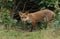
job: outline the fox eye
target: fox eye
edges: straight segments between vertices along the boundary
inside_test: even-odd
[[[23,17],[21,18],[25,18],[27,17]]]
[[[25,16],[24,18],[26,18]]]
[[[23,18],[22,16],[21,18]]]

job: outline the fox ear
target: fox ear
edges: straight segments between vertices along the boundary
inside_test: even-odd
[[[29,12],[25,12],[26,16]]]
[[[28,14],[30,12],[24,12]]]
[[[25,15],[28,15],[28,13],[25,13]]]
[[[22,15],[22,12],[20,10],[19,15]]]

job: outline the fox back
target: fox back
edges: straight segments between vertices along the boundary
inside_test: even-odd
[[[44,10],[39,11],[32,13],[27,13],[29,14],[25,13],[21,13],[20,16],[22,21],[30,23],[35,24],[38,22],[45,21],[49,22],[49,20],[50,22],[53,18],[54,20],[55,14],[53,11],[46,9]]]

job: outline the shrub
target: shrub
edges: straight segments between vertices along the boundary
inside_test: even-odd
[[[9,14],[9,11],[6,9],[4,9],[2,10],[2,14],[1,18],[2,22],[5,26],[7,28],[11,27],[14,23],[18,22],[17,21],[11,18]]]

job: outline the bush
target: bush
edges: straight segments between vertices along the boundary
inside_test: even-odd
[[[6,28],[11,27],[14,23],[18,22],[17,21],[10,17],[9,12],[7,9],[3,9],[2,11],[2,15],[1,19],[3,24],[4,24]]]

